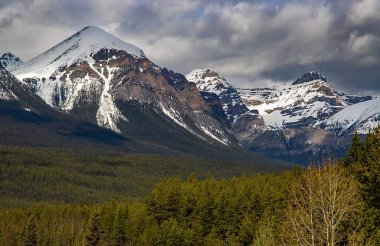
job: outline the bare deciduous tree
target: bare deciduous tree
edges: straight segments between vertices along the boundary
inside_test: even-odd
[[[295,185],[292,189],[286,218],[288,222],[286,230],[286,235],[287,241],[293,245],[324,245],[331,246],[347,242],[352,241],[356,230],[360,228],[348,228],[343,226],[346,222],[354,217],[361,211],[362,203],[357,182],[344,168],[334,164],[332,160],[328,160],[320,167],[310,166],[305,172],[300,182]]]

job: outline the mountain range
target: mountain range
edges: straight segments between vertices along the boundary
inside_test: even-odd
[[[137,47],[127,43],[97,27],[86,27],[40,55],[26,62],[10,53],[5,53],[0,59],[0,78],[1,134],[3,144],[56,145],[85,146],[89,144],[123,151],[157,153],[177,153],[226,158],[240,158],[266,164],[275,160],[253,153],[257,152],[293,162],[305,162],[307,158],[328,151],[344,152],[354,131],[365,134],[369,129],[377,125],[380,119],[380,100],[370,96],[354,96],[335,90],[322,75],[316,72],[308,72],[290,84],[269,88],[244,89],[235,87],[220,74],[211,69],[196,69],[185,76],[155,64]]]
[[[356,96],[335,90],[321,74],[316,72],[307,72],[292,83],[268,88],[236,88],[221,75],[211,69],[195,69],[185,76],[190,81],[196,83],[199,90],[218,95],[230,125],[240,143],[245,147],[251,150],[290,161],[304,163],[320,156],[328,154],[339,155],[344,154],[352,136],[356,132],[364,135],[371,129],[379,124],[380,100],[371,96]]]

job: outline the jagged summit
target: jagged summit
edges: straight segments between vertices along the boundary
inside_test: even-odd
[[[293,85],[305,83],[313,81],[318,80],[322,81],[327,82],[327,80],[326,78],[322,76],[323,75],[317,72],[311,71],[312,72],[308,72],[303,75],[294,82],[291,84]]]
[[[10,52],[8,52],[4,53],[1,57],[2,58],[12,58],[10,59],[21,60],[19,58]]]
[[[225,78],[223,76],[212,69],[210,68],[201,68],[199,69],[195,69],[191,71],[188,75],[190,76],[194,76],[199,77],[199,76],[203,79],[207,77],[216,77],[225,81]]]
[[[5,52],[0,58],[0,67],[2,67],[8,70],[9,71],[11,71],[19,67],[23,62],[20,58],[9,52]]]

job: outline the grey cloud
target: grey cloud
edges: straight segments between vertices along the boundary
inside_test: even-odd
[[[8,6],[14,1],[12,0],[2,0],[0,3],[0,9]]]
[[[4,13],[0,18],[0,31],[5,28],[9,27],[12,23],[15,18],[17,18],[18,14],[13,12],[7,12],[9,13]]]
[[[182,1],[168,0],[135,0],[121,1],[113,0],[105,1],[97,0],[91,1],[79,0],[57,1],[39,0],[29,1],[28,11],[17,11],[17,5],[5,0],[0,3],[0,28],[4,26],[0,36],[7,29],[7,34],[18,36],[16,32],[20,32],[20,23],[16,29],[15,20],[21,23],[28,23],[25,28],[38,30],[40,37],[34,36],[34,43],[45,38],[43,42],[49,43],[52,28],[63,29],[62,35],[68,35],[86,25],[97,25],[142,48],[148,56],[159,65],[168,67],[183,73],[199,67],[213,67],[228,78],[238,78],[233,82],[246,85],[252,80],[251,86],[259,85],[263,81],[292,81],[306,71],[315,70],[322,72],[336,87],[355,92],[372,90],[380,93],[380,76],[377,72],[380,62],[380,0],[324,0],[250,0],[186,0]],[[1,12],[3,8],[16,14],[8,18]]]

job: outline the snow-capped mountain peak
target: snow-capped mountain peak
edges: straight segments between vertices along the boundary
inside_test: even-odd
[[[131,122],[128,113],[133,107],[141,107],[132,105],[143,105],[162,115],[201,139],[222,142],[228,144],[235,140],[211,114],[211,109],[193,83],[189,83],[184,76],[162,68],[152,63],[138,47],[127,43],[97,27],[86,27],[45,52],[29,61],[24,63],[12,72],[28,88],[43,99],[49,105],[64,112],[84,115],[104,128],[108,128],[121,134]]]
[[[196,69],[187,74],[186,77],[187,80],[195,83],[200,91],[205,91],[214,93],[218,95],[222,92],[231,87],[231,86],[222,75],[221,75],[210,68],[203,68],[199,69]]]
[[[5,53],[0,57],[0,64],[1,66],[9,71],[11,71],[19,67],[23,62],[20,58],[9,52]]]
[[[99,125],[118,131],[116,124],[119,120],[125,120],[116,107],[111,96],[108,91],[110,88],[109,84],[113,76],[113,67],[120,66],[119,62],[122,62],[127,57],[139,59],[145,58],[144,53],[137,47],[131,44],[127,43],[97,27],[88,26],[48,50],[40,55],[24,63],[12,70],[12,72],[19,80],[24,82],[29,87],[48,104],[59,108],[64,111],[71,111],[80,100],[87,100],[87,103],[98,101],[100,99],[99,109],[96,117],[98,121]]]
[[[302,76],[293,83],[269,88],[247,89],[240,89],[238,90],[243,100],[249,109],[257,109],[264,119],[266,125],[272,128],[276,129],[300,127],[311,127],[323,121],[349,105],[358,102],[373,99],[370,97],[359,97],[336,91],[319,72],[308,72]]]
[[[92,60],[91,56],[102,49],[108,49],[123,50],[136,57],[145,57],[145,56],[141,49],[131,44],[127,43],[97,27],[88,26],[68,38],[40,55],[25,63],[20,68],[15,70],[14,73],[20,80],[26,77],[48,77],[55,72],[58,68],[68,67],[73,64],[82,61],[88,61],[90,64]]]

